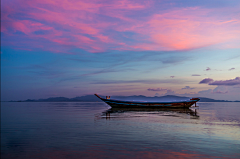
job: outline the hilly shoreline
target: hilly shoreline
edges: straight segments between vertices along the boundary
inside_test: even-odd
[[[77,97],[73,98],[59,97],[51,97],[44,99],[32,99],[13,101],[7,101],[10,102],[101,102],[101,100],[94,95],[86,95],[84,96]],[[159,96],[152,97],[148,97],[141,95],[137,96],[114,96],[110,97],[113,99],[122,100],[135,100],[154,101],[176,101],[187,100],[191,98],[192,97],[186,97],[171,95],[162,96],[158,97]],[[235,101],[221,100],[217,100],[209,98],[203,97],[197,97],[201,99],[200,100],[199,102],[240,102],[240,101]]]

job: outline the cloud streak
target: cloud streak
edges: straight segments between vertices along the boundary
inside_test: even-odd
[[[198,83],[200,84],[207,84],[213,81],[214,80],[210,78],[207,78],[203,79],[203,80]]]
[[[199,82],[199,84],[203,84],[214,85],[219,85],[217,86],[223,85],[228,86],[239,85],[240,83],[240,77],[236,77],[235,79],[225,80],[214,81],[214,80],[210,78],[206,78]]]
[[[208,67],[207,68],[205,71],[210,71],[212,69]]]
[[[146,90],[150,91],[168,91],[170,89],[157,88],[150,88]]]
[[[91,52],[103,52],[109,50],[129,50],[142,51],[146,50],[159,51],[186,50],[204,47],[219,44],[220,48],[225,46],[232,47],[238,47],[233,41],[239,40],[240,34],[239,30],[240,24],[240,19],[238,15],[220,16],[225,8],[214,10],[207,8],[203,8],[199,6],[182,8],[174,7],[159,11],[158,6],[164,6],[165,2],[153,1],[149,2],[141,1],[121,0],[111,1],[107,0],[100,3],[94,0],[84,1],[83,0],[63,1],[59,2],[55,0],[37,0],[33,1],[29,0],[18,0],[14,1],[6,1],[2,3],[2,20],[3,46],[15,46],[16,49],[28,49],[33,50],[40,49],[55,52],[71,52],[71,49],[78,48]],[[213,11],[217,13],[213,15]]]
[[[196,74],[192,74],[192,76],[200,76],[202,75]]]
[[[214,91],[211,93],[216,94],[225,94],[229,92],[227,91]]]
[[[192,88],[189,86],[184,86],[186,87],[182,88],[183,91],[185,89],[190,90],[194,89],[196,88]]]
[[[163,80],[159,79],[161,80],[149,79],[144,79],[142,80],[108,80],[100,81],[92,82],[92,84],[120,84],[133,83],[140,84],[138,83],[149,84],[157,84],[168,83],[177,84],[181,84],[187,81],[174,79],[168,80]]]
[[[210,85],[224,85],[228,86],[239,85],[240,83],[240,77],[236,77],[235,79],[225,80],[215,81],[208,84]]]

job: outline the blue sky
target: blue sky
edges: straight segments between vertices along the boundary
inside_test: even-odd
[[[118,1],[63,1],[58,4],[55,0],[47,1],[33,1],[11,0],[2,2],[1,27],[1,82],[2,100],[19,100],[44,98],[61,96],[72,97],[98,93],[102,95],[143,95],[150,96],[171,94],[180,96],[205,97],[228,100],[239,100],[240,94],[240,59],[240,1],[234,1],[203,1],[199,2],[185,1],[130,1],[126,0]]]

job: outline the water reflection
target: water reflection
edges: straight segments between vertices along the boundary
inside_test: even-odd
[[[30,158],[93,158],[178,158],[240,158],[240,120],[239,116],[240,112],[240,103],[199,103],[199,108],[181,109],[114,109],[103,103],[92,102],[64,103],[28,103],[21,102],[17,103],[11,102],[6,102],[1,105],[1,158],[21,159]]]
[[[124,117],[139,117],[149,115],[155,115],[166,116],[179,117],[183,114],[185,114],[195,118],[195,119],[199,118],[199,116],[197,112],[197,109],[181,108],[176,109],[170,108],[171,109],[167,108],[110,108],[110,109],[103,111],[101,117],[104,118],[109,119],[113,117],[115,118],[117,114],[118,118],[119,116],[119,115],[128,113],[128,115]]]

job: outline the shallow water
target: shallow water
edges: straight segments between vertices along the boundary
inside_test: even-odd
[[[225,103],[221,102],[217,103],[198,103],[198,107],[187,111],[183,110],[149,110],[145,111],[141,110],[112,110],[109,106],[104,103],[98,102],[89,102],[49,103],[3,102],[1,105],[1,158],[103,158],[200,158],[240,158],[240,103]]]

